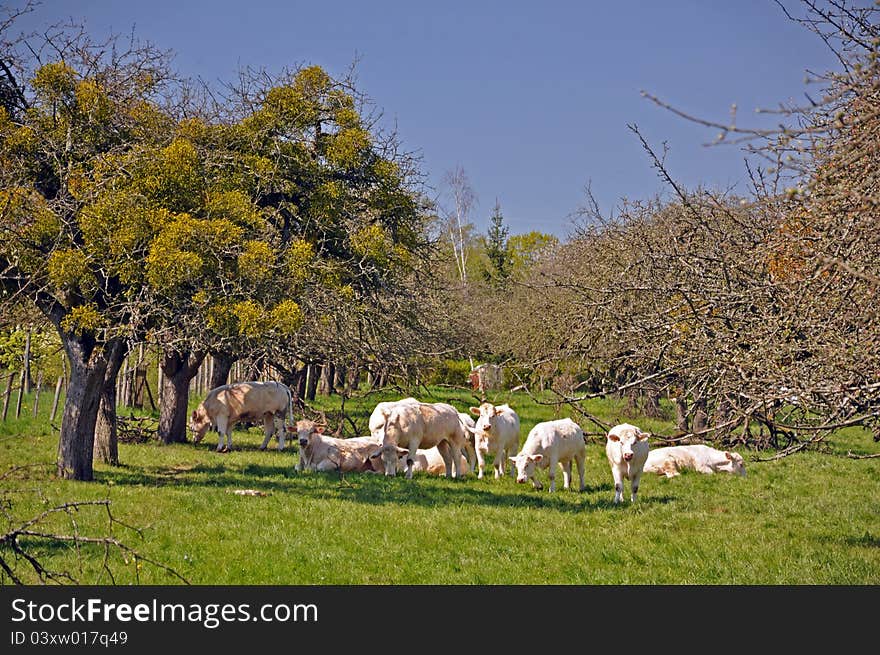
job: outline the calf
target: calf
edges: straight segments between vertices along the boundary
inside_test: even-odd
[[[651,434],[641,431],[638,427],[628,424],[619,424],[611,429],[607,434],[606,453],[610,465],[615,487],[614,503],[618,503],[622,500],[623,490],[623,479],[629,479],[631,488],[631,502],[636,502],[640,479],[649,451],[648,439]]]
[[[519,447],[520,431],[520,421],[516,412],[506,404],[496,406],[490,403],[483,403],[478,407],[470,407],[470,412],[479,417],[473,429],[467,428],[473,433],[475,440],[475,449],[478,468],[478,479],[482,479],[485,463],[484,454],[492,454],[495,480],[505,475],[504,466],[507,458],[515,455]]]
[[[690,469],[705,474],[720,472],[735,474],[741,476],[746,476],[744,461],[740,454],[729,451],[723,451],[701,444],[666,447],[654,449],[649,452],[643,471],[664,475],[670,478],[679,475],[683,470]]]
[[[539,490],[544,488],[535,476],[536,467],[547,468],[550,481],[550,492],[555,491],[555,474],[557,463],[563,468],[564,489],[569,489],[573,461],[577,462],[581,491],[585,490],[584,479],[584,466],[586,451],[583,430],[570,418],[539,423],[532,428],[528,435],[525,443],[518,454],[508,458],[516,465],[517,483],[523,483],[531,479],[535,488]]]
[[[443,476],[446,472],[446,466],[442,455],[437,447],[427,449],[418,449],[413,460],[412,469],[414,473],[423,472],[430,475]],[[368,459],[363,470],[378,472],[384,471],[380,453],[373,452],[373,456]],[[399,458],[398,466],[403,470],[406,466],[406,459],[409,453],[408,449],[398,448]],[[460,470],[468,472],[472,470],[465,456],[461,454],[459,462]]]
[[[300,453],[297,470],[301,472],[305,470],[350,472],[367,470],[365,463],[370,455],[378,447],[379,442],[371,436],[342,439],[324,436],[324,427],[310,420],[298,420],[295,428],[300,447]]]

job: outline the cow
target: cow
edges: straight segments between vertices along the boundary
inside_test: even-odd
[[[606,453],[610,465],[615,489],[614,504],[621,502],[623,495],[623,479],[629,479],[631,488],[631,502],[635,502],[643,469],[649,453],[649,445],[648,440],[650,433],[644,432],[635,426],[625,423],[614,426],[607,434]]]
[[[482,479],[485,465],[484,454],[492,454],[495,480],[505,475],[504,467],[508,457],[515,455],[519,449],[520,429],[520,421],[516,412],[506,404],[496,406],[490,403],[483,403],[478,407],[470,407],[470,412],[479,417],[473,429],[468,429],[475,437],[475,449],[478,468],[478,479]]]
[[[719,450],[706,445],[698,444],[667,447],[650,450],[644,467],[644,471],[672,478],[678,475],[684,470],[689,469],[705,474],[720,472],[735,474],[741,476],[747,476],[743,457],[735,452]]]
[[[291,432],[295,431],[300,447],[300,452],[296,470],[300,472],[306,470],[351,472],[368,470],[369,455],[379,446],[379,442],[371,436],[342,439],[323,435],[325,427],[307,419],[298,420]]]
[[[460,453],[465,447],[465,432],[456,409],[447,403],[397,403],[387,412],[384,424],[374,435],[382,434],[381,444],[374,454],[380,454],[385,475],[392,476],[397,472],[400,448],[405,448],[409,451],[406,462],[406,478],[411,479],[415,455],[419,447],[428,448],[437,446],[446,466],[446,477],[460,477],[463,473],[460,466]]]
[[[194,442],[199,444],[211,426],[216,427],[219,435],[217,452],[227,452],[232,450],[232,429],[238,422],[251,421],[263,423],[265,437],[259,450],[265,450],[272,435],[276,433],[275,418],[282,419],[282,428],[278,433],[278,451],[285,448],[286,418],[293,424],[292,399],[290,389],[284,384],[274,381],[248,381],[229,384],[212,389],[192,413],[190,423]]]
[[[369,419],[368,427],[372,436],[381,439],[386,421],[391,409],[399,404],[418,404],[419,400],[409,397],[400,400],[379,402],[373,410]]]
[[[430,475],[443,476],[446,472],[445,462],[438,448],[434,447],[428,449],[418,449],[413,460],[413,473],[423,472]],[[380,453],[375,451],[365,464],[364,470],[376,472],[384,471]],[[409,450],[404,448],[398,448],[399,458],[398,466],[403,470],[406,466],[406,458],[409,454]],[[470,472],[472,468],[464,455],[460,455],[460,470]]]
[[[555,476],[557,463],[563,468],[564,489],[569,489],[572,469],[572,460],[577,463],[580,482],[580,491],[584,491],[584,468],[586,452],[586,445],[583,431],[578,424],[569,418],[538,423],[532,428],[520,452],[515,456],[508,457],[516,467],[516,483],[523,483],[531,479],[535,489],[540,490],[544,487],[536,476],[536,468],[547,468],[550,481],[550,492],[555,492]]]

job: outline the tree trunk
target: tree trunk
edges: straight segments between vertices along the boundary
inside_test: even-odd
[[[680,433],[685,434],[688,432],[688,411],[687,402],[685,399],[676,397],[674,401],[676,413],[676,425],[677,429]]]
[[[162,386],[159,392],[160,397],[159,438],[166,444],[178,442],[186,442],[186,430],[188,414],[189,390],[190,381],[196,374],[205,354],[196,352],[182,353],[175,351],[167,351],[163,353],[161,363],[163,375]]]
[[[706,402],[704,398],[699,398],[694,401],[694,408],[693,427],[692,431],[696,434],[704,431],[707,427],[708,418],[706,410]],[[698,435],[703,439],[705,435]]]
[[[212,355],[213,363],[209,385],[209,389],[213,389],[224,385],[228,383],[231,369],[236,360],[232,355],[224,352],[214,352]]]
[[[108,361],[105,373],[96,423],[93,447],[93,459],[115,466],[119,465],[118,452],[116,403],[117,377],[128,350],[126,342],[120,341],[113,344],[109,349]]]
[[[332,395],[335,391],[334,387],[336,372],[336,368],[334,364],[327,361],[321,368],[321,373],[318,388],[318,393],[325,395]]]
[[[106,349],[112,349],[114,341],[99,347],[90,336],[76,336],[58,329],[70,364],[70,379],[67,390],[62,418],[57,459],[57,474],[60,478],[88,481],[93,480],[93,448],[97,416],[107,365]]]
[[[314,401],[316,393],[318,380],[321,367],[316,364],[309,364],[307,370],[307,378],[305,398],[308,401]]]

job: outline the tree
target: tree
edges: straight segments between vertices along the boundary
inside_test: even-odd
[[[485,240],[485,250],[489,263],[489,267],[484,267],[483,272],[484,279],[495,287],[503,287],[512,273],[513,263],[509,240],[508,241],[509,228],[504,224],[500,203],[496,200]]]
[[[443,181],[452,200],[452,207],[444,210],[446,219],[456,267],[461,283],[466,285],[468,277],[466,238],[471,227],[470,214],[476,202],[476,195],[463,168],[459,165],[444,175]]]

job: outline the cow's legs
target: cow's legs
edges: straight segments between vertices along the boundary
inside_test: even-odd
[[[454,477],[453,472],[453,452],[455,449],[451,447],[448,441],[444,440],[437,444],[437,448],[444,462],[445,468],[445,475],[448,479]]]
[[[550,462],[548,469],[548,473],[550,481],[549,493],[555,492],[555,481],[556,469],[559,463],[557,457],[551,457]]]
[[[229,422],[228,417],[222,415],[217,417],[216,421],[218,434],[218,441],[217,452],[224,452],[224,437],[229,427]],[[230,444],[231,442],[231,436],[230,438]]]
[[[476,456],[478,468],[478,479],[482,479],[484,475],[485,461],[485,457],[483,451],[477,445],[476,450]]]
[[[637,497],[637,493],[639,488],[640,482],[641,473],[635,475],[631,482],[631,502],[635,502]]]
[[[284,450],[285,446],[286,427],[286,423],[283,415],[279,418],[281,418],[281,426],[280,430],[277,434],[278,444],[278,450],[280,451]],[[273,418],[273,430],[275,427],[275,418]]]
[[[274,415],[268,414],[263,416],[264,439],[259,448],[261,451],[266,449],[275,429],[274,420]]]
[[[585,491],[584,474],[585,476],[585,456],[581,453],[576,459],[580,483],[579,490],[581,492]]]
[[[567,462],[562,463],[563,477],[563,486],[565,490],[570,489],[570,485],[572,466],[572,462],[570,458]]]
[[[409,452],[407,456],[406,464],[406,468],[405,479],[412,479],[413,475],[413,468],[417,450],[419,445],[411,442],[409,446]],[[448,470],[448,463],[447,465],[447,472]]]
[[[621,503],[623,490],[623,477],[618,466],[611,466],[615,492],[613,503]]]

